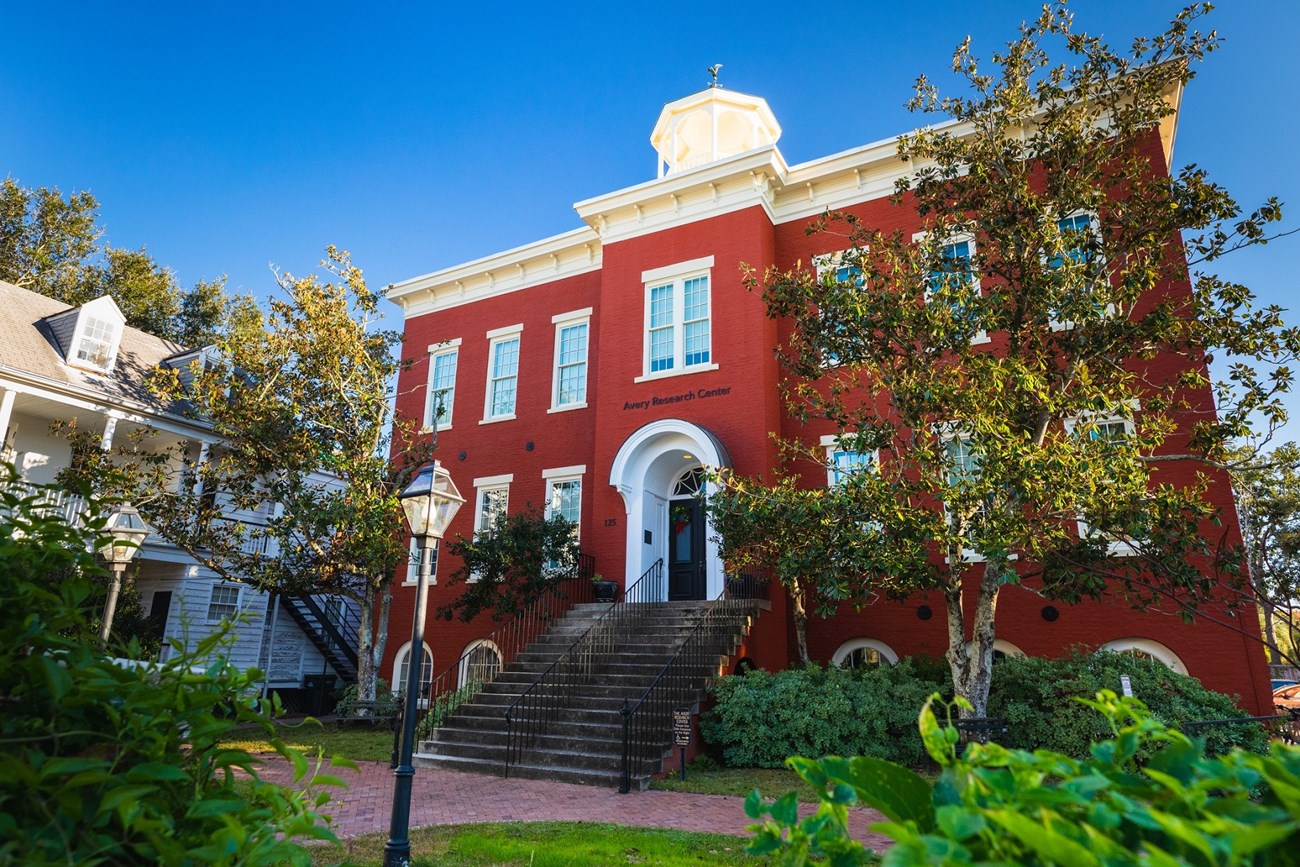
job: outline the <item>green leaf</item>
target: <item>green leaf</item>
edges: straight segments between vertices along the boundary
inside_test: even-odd
[[[1091,867],[1100,863],[1086,847],[1048,827],[1008,809],[988,810],[987,817],[1007,831],[1026,847],[1032,850],[1047,863],[1065,865],[1072,867]]]
[[[957,841],[963,841],[987,829],[987,822],[983,816],[966,808],[957,806],[945,806],[938,808],[935,812],[935,817],[938,828],[948,837]]]
[[[913,821],[924,832],[934,828],[934,813],[930,784],[914,772],[894,763],[870,757],[856,757],[847,761],[847,769],[829,775],[836,781],[852,786],[861,802],[870,805],[895,822]]]

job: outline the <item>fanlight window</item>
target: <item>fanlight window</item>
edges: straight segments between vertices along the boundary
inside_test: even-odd
[[[671,497],[694,497],[703,496],[707,479],[707,472],[702,468],[695,468],[682,475],[674,486]]]

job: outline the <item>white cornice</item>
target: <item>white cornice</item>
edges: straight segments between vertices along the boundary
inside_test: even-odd
[[[385,297],[401,306],[407,318],[472,302],[599,269],[602,262],[600,237],[589,228],[582,228],[446,269],[392,284],[386,290]]]

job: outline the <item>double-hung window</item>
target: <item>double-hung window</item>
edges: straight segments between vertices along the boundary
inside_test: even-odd
[[[457,339],[430,346],[429,373],[424,425],[425,429],[445,430],[451,428],[459,345],[461,341]]]
[[[646,295],[643,375],[638,381],[700,370],[716,369],[711,350],[711,270],[714,260],[712,256],[642,272]]]
[[[519,371],[520,338],[523,326],[519,324],[486,332],[489,343],[488,373],[483,423],[515,418]]]
[[[509,494],[509,487],[513,479],[513,473],[494,476],[475,478],[473,483],[476,490],[474,537],[492,533],[508,512]],[[468,579],[471,582],[477,581],[479,576],[471,573]]]
[[[938,260],[926,278],[925,292],[927,303],[936,295],[941,295],[951,309],[954,321],[967,324],[973,323],[978,315],[972,305],[981,294],[981,284],[974,265],[975,247],[974,239],[968,235],[954,235],[939,245],[936,251]],[[978,329],[971,336],[971,343],[984,343],[990,341],[985,329]],[[914,240],[923,240],[925,233],[914,236]]]
[[[846,262],[846,251],[816,256],[813,260],[819,283],[828,290],[844,285],[861,286],[863,282],[862,270],[860,266]],[[848,330],[843,321],[827,314],[823,308],[822,318],[827,341],[832,343],[837,339],[847,338]],[[838,354],[827,348],[823,353],[823,361],[828,366],[838,365],[841,360]]]
[[[587,381],[591,307],[551,317],[556,329],[555,340],[555,362],[554,367],[551,412],[582,408],[587,405]]]
[[[1113,308],[1109,305],[1103,308],[1088,299],[1094,292],[1094,281],[1100,279],[1094,266],[1099,246],[1099,226],[1094,215],[1087,212],[1076,212],[1055,222],[1060,233],[1062,251],[1047,257],[1047,266],[1060,277],[1058,288],[1064,302],[1068,305],[1066,312],[1060,309],[1053,310],[1051,324],[1052,330],[1065,330],[1075,326],[1068,309],[1073,308],[1083,311],[1092,306],[1092,316],[1109,316]]]
[[[828,487],[839,487],[856,474],[870,470],[875,467],[876,455],[874,451],[858,452],[842,442],[840,437],[836,435],[821,436],[820,444],[826,450],[827,460]]]
[[[1066,434],[1085,437],[1092,443],[1108,446],[1121,446],[1135,436],[1135,426],[1131,420],[1120,415],[1103,415],[1084,418],[1065,419]],[[1107,541],[1108,554],[1112,556],[1130,556],[1138,554],[1137,538],[1124,533],[1107,532],[1091,526],[1084,520],[1079,520],[1078,529],[1081,537]]]
[[[949,425],[943,435],[943,444],[947,462],[947,482],[949,491],[953,491],[969,483],[976,483],[980,480],[982,459],[970,434]],[[964,519],[966,526],[965,538],[969,538],[972,527],[977,527],[987,513],[989,506],[988,499],[976,504],[969,514],[963,515],[953,510],[952,504],[945,503],[947,519],[953,528],[957,529],[957,522]],[[969,562],[979,562],[985,559],[982,553],[970,547],[963,547],[962,559]]]
[[[241,588],[238,584],[222,583],[212,584],[207,612],[207,621],[212,622],[232,619],[238,614],[241,592]]]
[[[586,465],[579,465],[545,470],[542,475],[546,482],[546,514],[548,518],[561,517],[572,525],[572,534],[575,544],[580,538],[580,530],[582,495],[582,477],[586,469]],[[550,568],[558,568],[571,564],[549,563]]]

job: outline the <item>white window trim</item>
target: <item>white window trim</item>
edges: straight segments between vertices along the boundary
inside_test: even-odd
[[[839,667],[848,656],[855,650],[865,648],[876,650],[884,661],[895,666],[899,660],[898,654],[888,645],[878,640],[866,638],[856,638],[844,642],[833,654],[831,662],[833,666]]]
[[[399,648],[394,655],[392,673],[391,691],[395,694],[404,693],[407,684],[405,678],[400,677],[401,668],[404,661],[408,660],[412,649],[412,644],[409,640]],[[427,642],[422,642],[423,652],[427,654],[430,662],[430,683],[439,674],[434,668],[435,659],[432,649]],[[421,696],[418,701],[419,706],[423,709],[428,707],[428,696]],[[423,664],[423,654],[420,662]]]
[[[851,436],[851,434],[842,435],[834,434],[820,436],[819,445],[824,448],[826,453],[827,487],[835,487],[834,478],[836,471],[834,463],[834,452],[839,451],[851,451],[869,458],[870,466],[874,468],[878,465],[879,455],[878,450],[873,450],[866,452],[856,452],[856,450],[844,448],[841,443],[841,436]]]
[[[519,339],[520,353],[515,376],[515,410],[517,411],[519,396],[519,382],[522,371],[522,339],[523,323],[487,330],[485,337],[489,340],[483,415],[480,424],[488,424],[516,419],[516,411],[498,415],[492,415],[494,359],[495,347],[500,343],[515,339]]]
[[[561,338],[562,332],[567,328],[579,325],[587,325],[586,341],[587,359],[584,363],[586,367],[584,374],[584,397],[589,381],[591,352],[590,354],[591,331],[590,319],[593,311],[591,306],[582,309],[555,315],[551,320],[554,327],[553,379],[551,394],[551,405],[547,413],[563,412],[587,408],[588,402],[585,397],[582,401],[563,405],[559,404]]]
[[[457,355],[457,368],[456,373],[453,377],[452,392],[452,402],[446,406],[447,416],[446,421],[438,424],[436,430],[441,431],[451,429],[452,425],[455,396],[455,380],[459,373],[459,348],[462,342],[462,338],[455,338],[442,342],[428,345],[428,376],[426,384],[426,401],[422,431],[430,431],[435,429],[432,424],[433,418],[433,375],[436,358],[445,355]]]
[[[843,266],[845,256],[854,250],[846,249],[822,254],[814,255],[812,259],[818,282],[821,283],[826,273],[836,271]],[[838,367],[841,363],[838,357],[823,357],[821,362],[823,367],[828,368]],[[861,272],[859,273],[858,286],[863,284]],[[865,252],[865,248],[854,248],[857,250]]]
[[[498,674],[505,669],[504,655],[498,645],[490,639],[485,638],[475,640],[466,645],[460,657],[457,667],[457,687],[461,688],[467,685],[468,671],[469,662],[468,657],[471,652],[481,647],[486,647],[494,651],[498,659],[499,667]]]
[[[558,484],[571,481],[579,481],[579,517],[575,529],[575,537],[581,540],[581,513],[583,502],[582,480],[586,470],[586,465],[576,465],[572,466],[543,470],[542,476],[546,484],[545,489],[545,514],[548,519],[553,516],[552,507],[554,487]]]
[[[643,357],[642,375],[635,377],[633,381],[637,383],[686,375],[718,369],[718,365],[714,359],[713,342],[715,319],[713,314],[715,289],[712,273],[715,257],[708,256],[643,271],[641,276],[643,289],[643,323],[642,327]],[[685,293],[682,285],[685,281],[702,276],[708,279],[709,305],[709,362],[688,366],[684,364],[684,315]],[[666,370],[650,371],[650,352],[651,290],[669,284],[676,286],[673,297],[673,314],[674,364],[682,364]]]
[[[1118,653],[1130,650],[1134,650],[1150,655],[1176,672],[1184,675],[1188,674],[1188,670],[1178,655],[1165,645],[1152,639],[1135,637],[1111,640],[1098,648],[1098,652],[1111,652]]]
[[[405,578],[402,583],[402,586],[415,586],[418,582],[418,574],[420,563],[420,549],[416,537],[411,537],[408,542],[408,560]]]
[[[948,442],[957,439],[964,439],[973,441],[973,436],[968,430],[953,423],[948,423],[935,426],[946,453],[946,446]],[[961,552],[962,561],[966,563],[981,563],[986,561],[985,557],[980,551],[962,546]],[[945,521],[950,521],[946,497],[943,501]],[[946,554],[943,561],[948,564],[949,560]],[[1013,554],[1010,559],[1015,560],[1018,556]]]
[[[245,595],[244,590],[246,585],[235,582],[225,581],[215,581],[210,584],[204,614],[206,623],[218,623],[227,618],[211,618],[209,614],[212,604],[213,594],[217,588],[234,588],[236,592],[235,605],[235,611],[228,619],[237,618],[244,610]]]
[[[504,491],[506,500],[505,511],[509,513],[510,486],[513,481],[513,473],[493,476],[475,478],[473,482],[475,490],[475,507],[473,519],[473,534],[476,538],[485,529],[482,525],[483,512],[485,495],[489,492]],[[472,572],[467,576],[466,583],[474,583],[478,580],[479,576]]]
[[[78,313],[67,360],[72,366],[101,373],[108,373],[113,370],[118,356],[126,322],[114,304],[96,304],[102,299],[96,299],[82,306]],[[78,357],[78,353],[90,319],[97,319],[113,326],[113,331],[108,341],[109,349],[106,363],[103,367]]]
[[[1127,416],[1116,412],[1106,412],[1067,417],[1062,420],[1067,437],[1073,437],[1076,429],[1080,426],[1123,423],[1127,437],[1136,436],[1136,426],[1131,414]],[[1107,546],[1107,555],[1116,557],[1125,556],[1138,556],[1141,552],[1137,545],[1125,539],[1109,539]],[[1076,526],[1081,539],[1092,535],[1091,529],[1086,521],[1079,520]],[[1135,411],[1138,407],[1138,401],[1134,399],[1128,402],[1128,406]]]
[[[1027,654],[1020,648],[1011,642],[1000,638],[995,638],[992,649],[996,652],[1002,652],[1006,657],[1013,658],[1026,658]]]
[[[968,232],[957,232],[947,236],[942,240],[940,247],[963,242],[969,243],[972,262],[972,281],[976,294],[983,296],[982,282],[978,274],[974,271],[973,262],[976,253],[977,247],[974,235]],[[985,329],[980,329],[971,338],[970,345],[978,345],[988,343],[992,340]],[[929,237],[930,233],[924,231],[913,234],[912,239],[913,243],[921,243]],[[924,298],[927,304],[929,303],[929,275],[927,274]]]
[[[1052,217],[1052,222],[1060,227],[1058,222],[1080,216],[1085,216],[1089,218],[1090,228],[1095,237],[1099,248],[1101,243],[1101,236],[1099,218],[1095,212],[1084,209],[1077,209],[1067,214]],[[1049,319],[1049,325],[1052,331],[1059,332],[1073,329],[1077,323],[1069,320],[1063,320]],[[1114,304],[1108,304],[1104,316],[1109,317],[1114,315],[1115,309]],[[1043,255],[1044,266],[1048,258],[1044,250]]]

